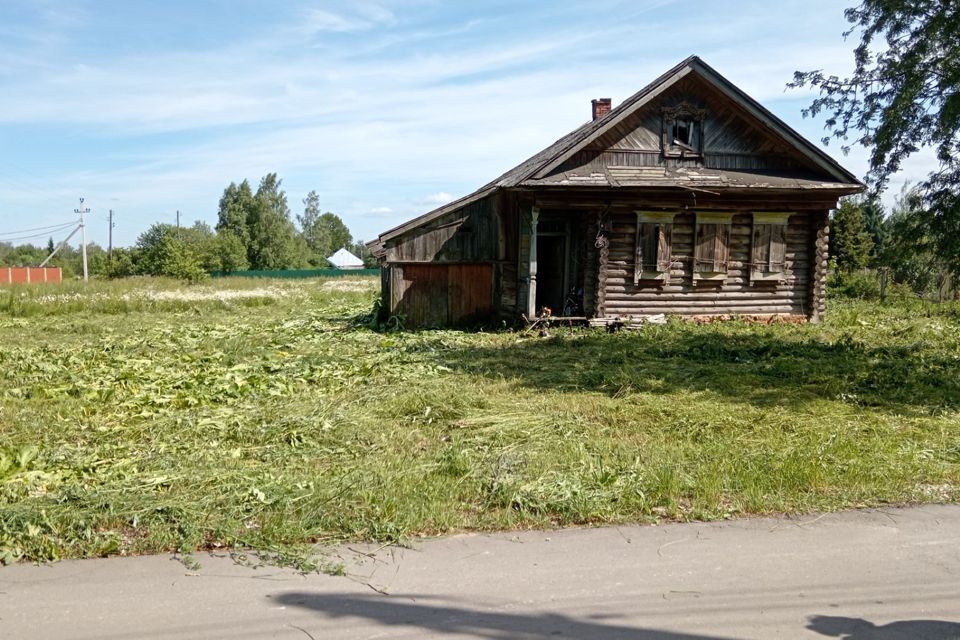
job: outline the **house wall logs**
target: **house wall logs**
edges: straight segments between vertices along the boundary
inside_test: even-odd
[[[811,217],[811,241],[814,251],[810,272],[811,283],[809,289],[810,296],[808,304],[811,310],[810,317],[811,322],[820,322],[825,311],[827,270],[828,266],[829,228],[829,219],[828,212],[824,212]]]
[[[695,227],[695,214],[685,212],[675,216],[672,240],[672,262],[669,276],[664,282],[646,281],[634,282],[636,216],[628,212],[616,212],[611,216],[609,237],[610,245],[602,282],[603,290],[598,297],[603,302],[599,310],[605,317],[628,317],[663,313],[682,315],[785,314],[813,317],[818,308],[812,303],[811,284],[820,274],[812,270],[814,263],[814,249],[810,239],[823,214],[795,213],[789,217],[786,238],[786,263],[783,281],[753,282],[750,278],[750,263],[752,232],[752,215],[746,212],[734,214],[731,225],[729,263],[726,277],[721,281],[694,281],[692,270]]]

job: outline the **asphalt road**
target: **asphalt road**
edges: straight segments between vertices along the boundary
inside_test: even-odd
[[[349,576],[303,575],[273,568],[249,569],[223,557],[197,556],[203,567],[194,572],[169,556],[64,562],[47,566],[19,565],[0,569],[0,639],[34,639],[202,638],[319,640],[333,638],[560,638],[660,640],[707,640],[719,638],[828,638],[901,640],[960,638],[960,506],[930,506],[919,508],[864,511],[786,519],[758,519],[716,523],[457,536],[421,542],[412,549],[355,547],[337,550],[349,565]]]

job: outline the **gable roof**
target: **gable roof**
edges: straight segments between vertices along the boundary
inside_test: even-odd
[[[337,268],[352,268],[363,267],[363,261],[345,248],[341,248],[331,256],[327,258],[329,264]]]
[[[469,195],[442,206],[383,233],[377,240],[381,243],[487,196],[499,189],[527,185],[546,184],[540,181],[571,157],[693,72],[747,112],[759,123],[786,141],[808,160],[837,182],[811,182],[808,188],[822,188],[863,185],[860,181],[831,157],[741,90],[694,54],[684,60],[624,101],[602,118],[587,122],[541,151]],[[778,186],[790,188],[803,188],[802,181],[764,176],[765,185],[781,180]],[[717,185],[709,170],[697,169],[693,174],[707,177],[710,184]],[[605,186],[627,186],[615,179],[596,183]],[[665,170],[666,175],[683,176],[684,170],[673,171]],[[751,186],[745,181],[739,184],[735,181],[722,186]],[[651,184],[662,186],[670,186],[666,180],[660,179]],[[649,186],[645,183],[634,181],[630,186]],[[561,180],[551,184],[570,184]]]

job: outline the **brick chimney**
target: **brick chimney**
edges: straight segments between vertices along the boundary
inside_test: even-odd
[[[592,100],[592,115],[594,121],[604,117],[611,111],[612,106],[612,102],[611,98],[601,98]]]

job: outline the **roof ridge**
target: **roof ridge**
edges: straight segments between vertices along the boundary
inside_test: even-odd
[[[664,89],[694,71],[744,108],[753,117],[772,129],[805,156],[835,178],[859,185],[859,180],[822,149],[818,148],[774,114],[735,85],[696,55],[691,54],[623,101],[602,117],[585,123],[471,193],[426,213],[381,234],[379,240],[385,240],[409,228],[417,226],[453,210],[471,203],[501,188],[514,187],[559,165],[604,129],[611,126],[630,113],[647,98],[659,94],[658,89]]]

